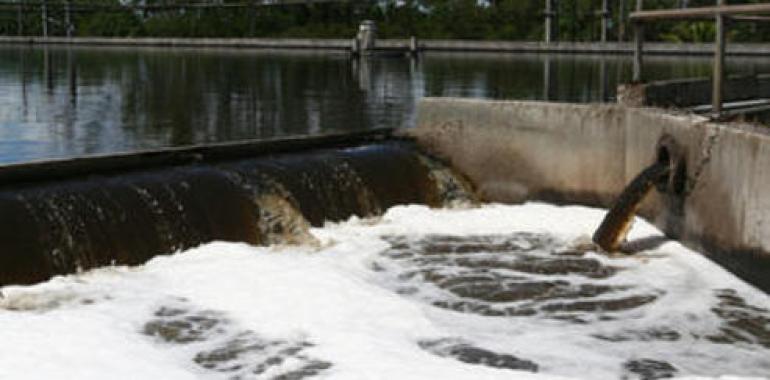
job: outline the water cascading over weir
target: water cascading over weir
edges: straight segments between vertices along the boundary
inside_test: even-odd
[[[306,228],[355,216],[375,216],[395,204],[418,203],[435,206],[469,197],[465,182],[436,161],[420,153],[411,142],[390,138],[391,130],[363,133],[174,149],[133,154],[16,165],[0,167],[0,285],[34,283],[54,276],[106,265],[131,265],[143,263],[156,255],[170,253],[215,240],[238,241],[254,244],[291,243],[310,239]]]

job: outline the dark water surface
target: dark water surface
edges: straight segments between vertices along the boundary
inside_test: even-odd
[[[429,53],[415,61],[401,57],[380,57],[354,63],[344,52],[266,51],[228,49],[52,47],[0,46],[0,164],[213,142],[300,135],[384,127],[406,127],[414,125],[416,101],[425,96],[459,96],[502,99],[524,99],[587,102],[613,101],[615,84],[628,80],[632,69],[629,56],[606,57],[562,55]],[[644,63],[649,79],[703,76],[710,75],[709,58],[673,58],[651,57]],[[730,72],[770,72],[769,60],[732,58],[727,62]]]

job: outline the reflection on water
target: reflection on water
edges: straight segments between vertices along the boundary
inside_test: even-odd
[[[616,84],[629,79],[630,63],[629,57],[610,57],[554,55],[430,53],[417,60],[401,57],[381,57],[355,62],[342,52],[257,51],[223,49],[112,48],[0,46],[0,163],[6,163],[221,141],[225,141],[384,127],[406,127],[414,124],[416,100],[424,96],[461,96],[506,99],[539,99],[583,102],[612,101]],[[709,75],[710,61],[706,58],[681,58],[677,60],[650,58],[644,68],[651,78],[691,77]],[[730,68],[742,71],[769,71],[770,63],[759,60],[730,60]]]

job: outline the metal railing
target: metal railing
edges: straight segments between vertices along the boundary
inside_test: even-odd
[[[659,10],[642,10],[642,0],[637,0],[635,12],[631,13],[630,18],[634,26],[635,42],[633,70],[633,81],[642,82],[642,71],[644,35],[644,24],[664,20],[705,20],[713,19],[715,23],[715,33],[712,84],[712,116],[719,119],[722,115],[723,101],[723,91],[726,42],[725,38],[728,26],[728,21],[742,21],[761,22],[770,21],[770,17],[761,16],[765,14],[770,14],[770,3],[745,4],[727,5],[725,0],[717,0],[717,5],[712,7],[706,7]]]

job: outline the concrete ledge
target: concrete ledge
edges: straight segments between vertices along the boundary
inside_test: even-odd
[[[770,292],[770,198],[765,192],[770,186],[770,135],[764,130],[747,126],[716,124],[695,116],[676,116],[652,109],[627,108],[615,105],[583,105],[533,102],[495,101],[432,98],[423,100],[419,106],[417,128],[408,132],[428,151],[444,159],[472,181],[485,201],[520,202],[528,200],[540,200],[608,207],[629,181],[655,159],[656,145],[663,136],[670,135],[681,145],[687,168],[685,197],[655,192],[643,204],[640,212],[670,236],[704,252],[753,284]]]
[[[98,155],[61,159],[0,165],[0,191],[5,186],[43,181],[58,181],[80,176],[88,176],[101,175],[155,168],[197,164],[209,164],[221,161],[234,160],[264,155],[306,151],[313,149],[345,147],[382,141],[391,137],[393,131],[390,127],[343,133],[330,133],[312,136],[302,136],[217,143],[167,148],[125,153]]]
[[[60,44],[83,45],[140,46],[228,47],[259,48],[314,49],[347,50],[351,48],[351,39],[308,39],[286,38],[136,38],[80,37],[69,38],[61,37],[16,36],[0,36],[0,43],[11,44]],[[550,43],[522,41],[439,40],[438,40],[418,40],[419,50],[432,51],[449,51],[559,53],[604,54],[633,54],[633,47],[632,43],[565,42]],[[644,54],[661,55],[713,55],[714,48],[712,44],[648,43],[644,45]],[[770,44],[760,43],[752,44],[729,44],[727,48],[728,54],[750,56],[770,56]],[[376,43],[376,50],[390,50],[405,51],[409,49],[409,39],[379,39]]]
[[[557,42],[553,43],[516,41],[484,41],[462,40],[422,40],[418,43],[420,48],[426,50],[451,51],[495,51],[549,53],[576,53],[599,54],[633,54],[634,48],[633,43],[625,43],[610,42],[606,43],[594,42]],[[713,55],[714,51],[713,44],[646,43],[644,47],[644,53],[654,55]],[[728,44],[727,53],[731,55],[770,55],[770,44]]]
[[[184,47],[231,47],[254,48],[323,49],[342,50],[350,48],[351,42],[347,39],[297,39],[281,38],[273,39],[251,38],[126,38],[100,37],[78,37],[70,38],[64,37],[12,36],[0,36],[0,43],[13,44],[43,44],[66,45],[90,45],[113,46],[173,46]]]

